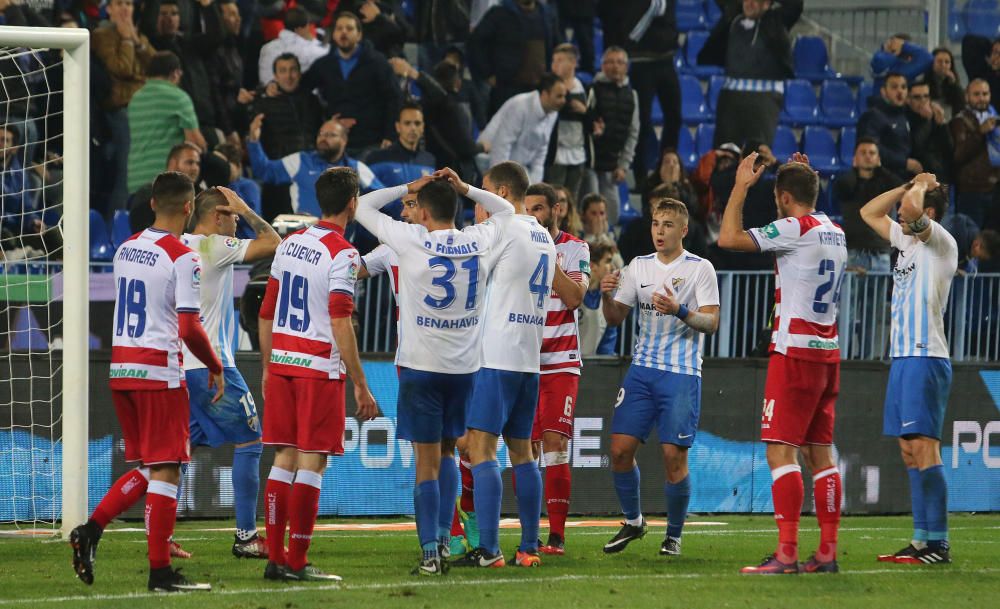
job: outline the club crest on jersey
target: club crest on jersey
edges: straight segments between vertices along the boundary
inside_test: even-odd
[[[671,284],[674,291],[677,291],[680,286],[685,282],[685,278],[680,277],[676,277],[671,279]]]
[[[224,242],[226,247],[233,249],[237,249],[240,244],[240,240],[234,237],[227,237]]]
[[[763,232],[765,236],[772,239],[777,237],[779,234],[779,230],[775,224],[776,223],[771,223],[763,228]]]

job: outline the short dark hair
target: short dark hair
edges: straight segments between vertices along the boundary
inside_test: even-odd
[[[403,112],[407,110],[414,110],[423,113],[423,108],[419,101],[413,98],[408,98],[402,102],[397,113],[397,117],[401,117]]]
[[[607,205],[606,199],[599,193],[594,192],[586,195],[580,200],[580,211],[581,215],[585,214],[591,205],[598,203],[603,203]]]
[[[284,25],[285,29],[292,31],[308,26],[310,21],[308,12],[304,8],[297,6],[288,10],[284,18]]]
[[[195,203],[192,221],[194,225],[200,223],[204,216],[214,211],[217,206],[222,205],[227,205],[228,202],[226,198],[218,188],[213,187],[205,190],[198,194],[195,198]]]
[[[167,162],[168,163],[178,157],[184,150],[189,150],[194,152],[200,156],[201,152],[198,147],[187,141],[180,143],[173,146],[168,153]]]
[[[650,205],[654,208],[660,200],[667,199],[678,199],[679,189],[674,182],[657,185],[650,193],[649,198]]]
[[[558,199],[558,195],[554,187],[544,182],[538,182],[540,183],[531,184],[526,191],[525,196],[541,196],[545,198],[546,203],[550,209],[554,208]]]
[[[616,246],[611,242],[600,240],[596,240],[589,243],[590,260],[592,264],[600,261],[605,256],[609,254],[614,255],[617,251]]]
[[[775,192],[787,192],[796,203],[810,207],[815,207],[819,189],[819,176],[813,169],[804,163],[790,162],[781,166],[778,170],[775,183]]]
[[[298,57],[293,53],[287,52],[283,53],[276,57],[272,64],[272,73],[276,73],[277,65],[279,61],[294,61],[301,73],[301,63]]]
[[[449,183],[443,180],[433,180],[424,185],[417,193],[417,204],[428,211],[434,220],[442,222],[454,221],[458,208],[458,199],[456,193]]]
[[[986,251],[987,255],[990,259],[999,255],[1000,255],[1000,233],[991,229],[984,229],[976,237],[980,242],[982,248]]]
[[[333,23],[334,27],[336,26],[336,22],[340,20],[345,18],[352,19],[355,23],[358,31],[363,31],[363,25],[361,20],[358,15],[352,12],[348,11],[343,11],[337,13]]]
[[[444,60],[435,65],[432,70],[432,74],[435,80],[443,87],[451,87],[455,80],[461,78],[459,68],[452,63]]]
[[[906,75],[899,72],[892,71],[888,73],[884,78],[882,87],[884,88],[891,78],[901,78],[909,85]]]
[[[177,70],[181,69],[181,62],[177,55],[171,51],[157,51],[152,57],[146,70],[146,76],[152,78],[168,78]]]
[[[514,201],[522,201],[530,183],[530,180],[524,167],[519,163],[512,161],[505,161],[492,166],[483,177],[488,177],[495,187],[503,186],[507,187],[510,199]]]
[[[544,92],[549,91],[557,84],[561,82],[560,78],[551,72],[547,72],[541,75],[537,88],[537,92]]]
[[[228,143],[222,143],[215,147],[214,151],[220,154],[230,163],[240,166],[242,166],[242,151],[238,146]]]
[[[344,212],[350,200],[358,196],[360,183],[357,173],[349,167],[331,167],[321,173],[315,184],[316,195],[321,212],[324,217],[334,216]]]
[[[20,140],[20,130],[14,125],[6,122],[3,126],[3,130],[9,133],[13,136],[14,146],[18,144]]]
[[[870,144],[878,146],[878,140],[871,136],[862,136],[857,138],[854,148],[855,153],[859,147],[864,144]]]
[[[938,187],[932,190],[927,190],[924,195],[923,205],[923,209],[933,208],[935,211],[935,220],[939,223],[943,219],[947,210],[949,202],[949,193],[948,186],[941,183]]]
[[[183,173],[174,171],[166,171],[161,173],[154,179],[152,187],[152,199],[155,203],[157,216],[161,215],[175,215],[181,212],[185,203],[194,199],[194,185],[190,178]]]

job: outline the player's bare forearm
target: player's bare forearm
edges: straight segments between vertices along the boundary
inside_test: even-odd
[[[697,331],[708,335],[712,335],[717,331],[719,323],[719,306],[702,307],[695,311],[691,311],[683,321],[688,326]]]
[[[265,371],[268,369],[271,357],[272,345],[272,326],[273,320],[258,317],[258,332],[262,367]]]
[[[278,246],[281,242],[281,237],[269,223],[264,220],[251,209],[249,208],[242,213],[244,218],[256,234],[256,238],[251,242],[244,257],[244,262],[249,262],[273,255]]]
[[[925,182],[914,182],[912,187],[903,195],[899,213],[901,219],[908,224],[914,235],[925,242],[931,237],[931,224],[924,211],[924,202],[927,186]]]
[[[514,211],[514,207],[511,203],[499,196],[484,190],[470,186],[467,195],[471,199],[482,206],[491,216],[502,215],[513,215]]]
[[[859,212],[864,222],[884,239],[888,240],[890,228],[892,221],[888,214],[902,198],[907,191],[906,185],[902,185],[879,195],[864,205]]]
[[[566,307],[572,310],[578,308],[582,302],[588,286],[588,282],[578,282],[568,276],[561,267],[555,265],[555,273],[553,281],[553,289],[558,297],[562,300]]]
[[[720,247],[732,250],[750,252],[758,251],[756,244],[743,228],[743,208],[747,194],[749,188],[736,184],[732,191],[723,215],[718,243]]]
[[[331,326],[334,340],[347,370],[348,376],[356,386],[367,387],[367,382],[361,362],[351,317],[347,316],[331,319]]]
[[[358,200],[358,205],[356,215],[356,220],[377,237],[381,238],[378,228],[380,210],[386,205],[397,199],[401,198],[408,193],[405,185],[376,190],[361,196]]]
[[[609,326],[617,326],[621,324],[628,315],[632,308],[615,300],[611,294],[605,293],[602,296],[603,305],[602,310],[606,321]]]

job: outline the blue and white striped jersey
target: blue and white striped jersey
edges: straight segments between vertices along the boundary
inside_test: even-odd
[[[672,292],[679,303],[687,306],[690,311],[697,311],[699,307],[720,305],[718,286],[715,270],[710,262],[683,250],[682,254],[668,264],[660,263],[656,253],[635,258],[622,272],[615,300],[629,306],[639,306],[638,334],[633,353],[633,364],[676,373],[700,376],[701,371],[704,334],[693,329],[675,316],[661,314],[654,309],[652,302],[653,292]]]
[[[891,306],[891,357],[928,357],[949,358],[949,346],[945,336],[943,319],[953,278],[957,270],[958,248],[955,239],[937,222],[931,221],[931,237],[926,243],[914,236],[905,234],[899,224],[894,222],[890,228],[890,244],[900,251],[893,270],[894,285]]]

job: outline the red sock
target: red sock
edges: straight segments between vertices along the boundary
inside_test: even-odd
[[[570,467],[567,462],[555,465],[548,465],[545,469],[545,496],[546,506],[549,522],[550,533],[555,534],[565,539],[565,524],[568,511],[571,488],[571,478]]]
[[[306,556],[309,548],[318,511],[318,506],[322,482],[322,474],[303,470],[298,470],[295,482],[292,486],[289,503],[289,544],[287,558],[287,565],[290,570],[297,571],[305,567],[307,561]]]
[[[282,565],[286,564],[286,559],[284,547],[285,532],[288,521],[288,506],[294,473],[272,466],[265,488],[265,525],[267,537],[269,561]]]
[[[464,530],[461,523],[459,516],[457,507],[456,507],[453,514],[453,519],[450,532],[451,536],[456,537],[464,537]]]
[[[116,517],[123,513],[133,505],[146,493],[148,485],[148,470],[133,469],[119,478],[103,498],[92,514],[91,519],[103,529]]]
[[[155,569],[170,566],[169,540],[172,535],[176,519],[177,499],[177,485],[155,480],[149,482],[146,498],[145,517],[150,568]]]
[[[471,469],[465,460],[460,460],[460,464],[461,482],[462,488],[460,504],[462,511],[467,513],[474,512],[474,483]]]
[[[777,552],[778,559],[783,562],[790,563],[798,560],[798,530],[804,493],[800,467],[796,465],[786,465],[772,470],[772,476],[774,480],[772,486],[772,495],[775,513],[775,517],[779,531],[779,542]]]
[[[817,560],[827,562],[835,559],[842,500],[842,486],[841,477],[835,466],[814,474],[814,496],[816,513],[819,524],[821,535],[820,545],[816,553]]]

